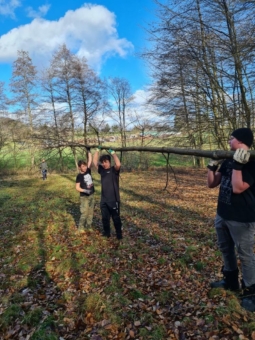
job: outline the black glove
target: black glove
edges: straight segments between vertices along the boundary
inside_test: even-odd
[[[91,148],[87,146],[85,146],[85,147],[88,153],[89,151],[90,153]]]

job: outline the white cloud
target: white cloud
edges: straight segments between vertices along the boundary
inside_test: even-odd
[[[9,16],[13,18],[15,17],[15,12],[16,8],[20,7],[21,5],[21,4],[20,0],[0,0],[0,15],[7,16]]]
[[[27,16],[31,18],[35,18],[42,17],[46,15],[50,7],[50,5],[43,5],[38,8],[38,10],[34,10],[32,7],[28,7],[26,10],[27,12]]]
[[[138,106],[145,105],[145,104],[149,97],[150,93],[151,92],[147,91],[139,89],[140,90],[137,90],[134,94],[135,99],[134,100],[134,104]]]
[[[163,124],[163,123],[165,119],[164,117],[160,117],[155,107],[147,102],[151,96],[152,94],[149,89],[142,90],[144,89],[139,89],[133,94],[134,98],[134,100],[132,103],[132,107],[133,115],[136,119],[138,121],[141,123],[143,122],[152,123],[157,121],[158,123]]]
[[[46,64],[48,60],[59,45],[66,44],[68,48],[78,55],[86,57],[91,67],[99,71],[102,61],[106,58],[113,55],[125,56],[134,46],[124,38],[120,39],[117,32],[116,27],[115,15],[104,7],[99,5],[86,5],[76,10],[70,10],[62,17],[57,21],[51,21],[40,18],[36,18],[30,23],[13,29],[0,37],[0,62],[11,62],[17,58],[17,50],[23,50],[28,51],[30,56],[35,64],[41,63]]]

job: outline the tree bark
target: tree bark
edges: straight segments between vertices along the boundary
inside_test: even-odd
[[[233,158],[234,151],[221,150],[205,150],[181,148],[161,147],[139,147],[135,146],[123,147],[116,147],[101,145],[102,150],[114,149],[114,151],[123,152],[137,151],[141,152],[164,153],[172,154],[188,155],[200,157],[219,159]],[[60,146],[73,147],[85,147],[85,145],[72,143],[68,143]],[[255,160],[255,151],[250,151],[250,158]],[[98,145],[86,145],[92,149],[98,147]]]

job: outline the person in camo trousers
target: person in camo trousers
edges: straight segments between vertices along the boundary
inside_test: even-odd
[[[209,188],[220,186],[215,224],[219,248],[222,254],[224,265],[222,268],[223,276],[223,280],[210,283],[212,288],[223,288],[235,291],[240,289],[238,275],[238,269],[235,248],[236,248],[241,264],[243,294],[241,296],[241,303],[242,307],[251,312],[255,312],[255,265],[254,244],[255,222],[255,161],[249,160],[250,156],[249,149],[253,143],[253,132],[248,128],[240,128],[233,131],[229,139],[229,143],[231,150],[235,152],[232,159],[225,159],[218,170],[219,161],[213,159],[209,162],[207,180]]]
[[[80,194],[80,210],[81,214],[78,227],[79,230],[82,231],[85,229],[90,229],[92,225],[93,216],[94,210],[94,193],[95,191],[93,181],[91,174],[92,154],[91,156],[90,148],[87,147],[88,158],[88,162],[81,160],[77,163],[80,171],[76,178],[76,189]]]
[[[121,164],[119,159],[114,150],[108,149],[109,154],[104,154],[99,159],[99,154],[101,147],[99,146],[96,150],[93,157],[93,161],[94,165],[98,170],[101,177],[101,196],[100,207],[102,216],[103,230],[102,236],[109,237],[111,236],[110,223],[110,218],[112,218],[116,232],[116,236],[118,240],[122,240],[122,224],[120,216],[120,205],[119,182],[119,176]],[[111,155],[115,163],[114,166],[111,166]]]

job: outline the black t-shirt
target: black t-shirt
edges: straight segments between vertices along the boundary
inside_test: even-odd
[[[239,194],[233,193],[231,180],[232,176],[232,167],[233,159],[226,159],[222,164],[219,171],[222,175],[219,194],[217,211],[218,215],[224,219],[229,220],[240,222],[255,222],[255,161],[251,161],[244,165],[242,171],[243,181],[249,184],[251,186],[246,190]]]
[[[115,201],[120,202],[119,185],[119,176],[120,170],[116,170],[113,165],[112,167],[108,169],[104,169],[100,164],[98,167],[98,172],[101,176],[101,202],[111,202]]]
[[[76,178],[76,183],[80,183],[80,186],[81,188],[86,190],[86,192],[80,192],[80,196],[88,196],[94,193],[95,189],[94,188],[93,180],[91,174],[91,169],[89,168],[88,167],[85,173],[79,173]]]

